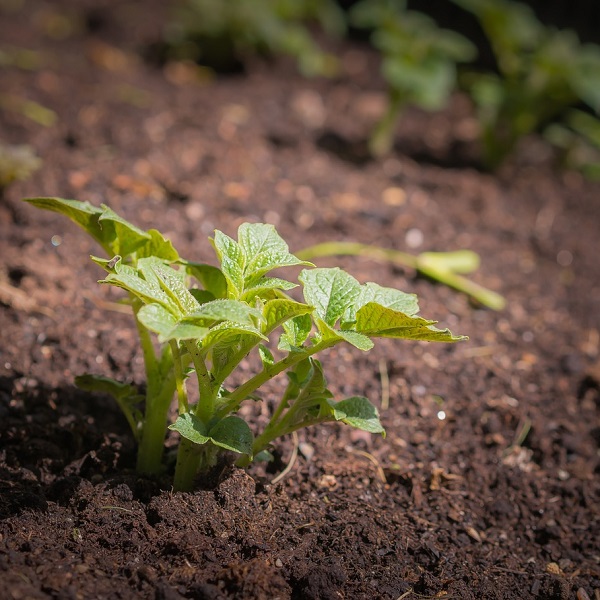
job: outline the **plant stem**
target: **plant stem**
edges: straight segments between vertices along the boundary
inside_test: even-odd
[[[394,143],[395,128],[397,120],[403,106],[403,95],[397,90],[390,88],[388,106],[383,116],[376,125],[369,139],[369,149],[373,157],[380,158],[390,153]]]
[[[180,444],[178,449],[176,467],[174,477],[174,487],[175,491],[191,491],[193,488],[194,480],[199,468],[200,460],[199,446],[185,438],[181,438]]]
[[[144,419],[138,448],[136,469],[139,473],[156,474],[161,471],[165,437],[167,428],[167,414],[175,388],[175,379],[172,373],[164,380],[162,376],[149,332],[138,320],[137,313],[143,304],[130,293],[138,333],[142,349],[144,361],[147,387]]]
[[[184,343],[192,359],[197,376],[199,391],[199,401],[195,410],[195,414],[207,424],[213,416],[215,395],[208,370],[203,356],[197,344],[193,341],[186,341]]]
[[[154,382],[156,378],[154,376],[157,371],[157,360],[149,330],[138,320],[137,315],[141,307],[143,306],[140,300],[134,297],[134,295],[130,293],[129,295],[132,301],[132,305],[134,313],[135,321],[142,349],[144,362],[147,386],[151,386]]]
[[[175,377],[175,382],[178,399],[178,411],[180,415],[188,412],[189,408],[187,397],[187,393],[185,387],[185,383],[181,355],[178,344],[174,339],[169,342],[173,357],[173,366]]]
[[[182,438],[179,447],[175,472],[174,477],[174,491],[192,491],[194,487],[194,483],[197,475],[206,473],[216,464],[217,460],[218,448],[210,443],[202,445],[198,445],[187,439]]]
[[[162,459],[164,448],[164,441],[167,429],[167,415],[176,386],[174,374],[172,373],[162,381],[162,386],[159,394],[150,396],[150,388],[156,385],[148,386],[145,415],[137,457],[137,471],[149,474],[158,474],[162,468]]]
[[[301,352],[291,352],[284,358],[271,365],[265,366],[262,371],[248,380],[234,391],[230,394],[224,407],[219,410],[217,414],[219,418],[221,418],[237,409],[240,403],[267,381],[306,358],[315,354],[340,342],[340,339],[335,339],[320,342],[310,347],[306,348]]]

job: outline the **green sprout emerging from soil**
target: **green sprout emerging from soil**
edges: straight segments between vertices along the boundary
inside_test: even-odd
[[[418,316],[417,296],[371,283],[362,284],[340,268],[317,268],[291,254],[286,243],[270,224],[244,224],[239,227],[237,241],[217,230],[211,239],[220,267],[183,260],[168,239],[155,229],[144,231],[126,221],[105,205],[99,208],[85,202],[55,198],[28,198],[32,205],[63,214],[82,227],[101,245],[109,258],[91,258],[108,273],[101,282],[124,289],[138,330],[145,365],[146,392],[143,398],[135,386],[92,374],[76,378],[77,385],[83,389],[111,394],[120,406],[139,444],[137,468],[142,473],[157,474],[163,469],[164,442],[168,427],[181,435],[174,478],[175,490],[192,490],[198,477],[205,477],[224,453],[238,454],[237,465],[244,466],[267,452],[276,439],[308,426],[329,422],[341,422],[371,433],[385,434],[376,408],[365,397],[357,396],[335,401],[328,388],[321,364],[314,355],[343,342],[365,351],[372,349],[374,337],[447,342],[467,339],[434,327],[435,322]],[[261,386],[285,371],[288,382],[265,428],[256,437],[245,419],[237,413],[245,400],[258,401]],[[250,352],[256,352],[262,366],[242,383],[231,383],[230,377]],[[287,294],[299,284],[269,274],[277,268],[304,266],[298,277],[304,301],[297,301]],[[200,399],[192,403],[186,386],[194,374]],[[168,425],[168,410],[176,394],[179,414],[174,424]]]

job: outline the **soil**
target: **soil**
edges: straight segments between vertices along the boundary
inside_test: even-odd
[[[302,80],[288,61],[250,62],[247,72],[218,79],[193,66],[149,63],[143,51],[159,38],[166,11],[162,2],[27,1],[11,13],[7,2],[0,17],[1,46],[34,49],[41,64],[32,70],[4,67],[0,71],[2,94],[38,102],[57,113],[55,125],[44,127],[9,107],[0,114],[0,136],[4,142],[32,145],[44,164],[29,180],[8,186],[0,202],[0,598],[304,599],[371,598],[600,599],[600,339],[599,185],[558,169],[546,145],[532,138],[497,175],[477,170],[476,124],[469,103],[458,95],[444,113],[430,115],[410,110],[399,123],[396,152],[383,161],[367,161],[363,142],[385,99],[373,57],[362,46],[342,45],[343,73],[333,80]],[[368,355],[343,347],[322,359],[336,396],[366,395],[381,407],[387,439],[332,425],[300,433],[298,457],[292,462],[294,439],[281,440],[271,467],[226,468],[215,484],[191,493],[172,493],[168,477],[154,481],[134,474],[135,449],[123,417],[110,399],[76,390],[73,376],[90,371],[143,384],[143,371],[131,320],[119,311],[118,294],[95,283],[101,274],[87,256],[101,251],[75,226],[60,216],[30,208],[20,198],[52,195],[106,203],[142,228],[159,227],[190,260],[214,261],[207,238],[216,227],[232,235],[241,221],[273,222],[293,250],[328,240],[354,241],[409,251],[472,249],[482,257],[474,280],[504,295],[508,305],[500,313],[483,308],[457,292],[385,263],[350,257],[319,259],[319,265],[341,265],[358,278],[418,293],[423,314],[471,338],[457,345],[382,342]],[[254,427],[264,420],[280,381],[266,391],[266,404],[244,408]],[[288,473],[272,481],[290,463]]]

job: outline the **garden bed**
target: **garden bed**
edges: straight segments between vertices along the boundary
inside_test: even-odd
[[[303,80],[286,61],[254,65],[243,75],[203,80],[192,67],[148,64],[139,51],[160,35],[161,3],[105,3],[62,40],[50,37],[56,9],[31,0],[27,10],[0,18],[1,43],[36,50],[43,63],[33,71],[3,67],[0,76],[12,96],[36,101],[57,113],[56,123],[46,128],[10,109],[0,113],[0,137],[6,142],[32,145],[44,164],[28,181],[9,186],[0,202],[0,590],[1,598],[316,598],[546,598],[600,598],[600,341],[599,185],[557,170],[545,145],[533,139],[496,176],[477,171],[471,107],[457,96],[445,112],[431,116],[414,110],[399,123],[396,153],[380,161],[365,160],[364,141],[384,98],[368,50],[351,45],[341,49],[346,72],[335,80]],[[362,282],[370,280],[418,294],[423,312],[471,339],[455,345],[384,341],[369,355],[345,347],[330,351],[328,376],[336,396],[366,395],[379,407],[387,439],[331,424],[300,433],[296,458],[292,438],[279,444],[274,464],[225,469],[219,480],[191,494],[171,493],[169,479],[149,480],[134,474],[135,450],[124,419],[111,399],[76,390],[73,377],[87,371],[144,384],[132,321],[119,310],[118,294],[95,283],[103,275],[87,256],[99,251],[75,225],[22,203],[20,198],[39,195],[105,202],[142,228],[159,227],[190,260],[213,261],[205,238],[217,227],[232,236],[243,221],[272,222],[294,251],[328,240],[352,241],[414,252],[471,248],[482,257],[476,281],[506,296],[506,309],[495,313],[410,271],[362,258],[318,259],[319,265],[341,265]],[[269,402],[244,408],[256,423],[264,421]],[[52,4],[79,14],[79,1]],[[266,394],[277,394],[277,380]],[[289,471],[273,482],[291,460]]]

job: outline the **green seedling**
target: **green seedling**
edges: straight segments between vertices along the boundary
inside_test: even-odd
[[[6,187],[11,183],[15,181],[28,179],[41,165],[41,159],[37,157],[29,146],[25,145],[8,145],[0,143],[0,190]]]
[[[165,37],[173,57],[191,59],[220,70],[227,70],[237,63],[244,63],[249,54],[289,55],[295,59],[302,74],[306,76],[333,75],[337,69],[337,61],[334,56],[322,50],[307,27],[309,22],[317,22],[325,32],[331,35],[341,35],[345,29],[345,20],[339,7],[331,0],[185,0],[179,4],[176,14],[167,27]]]
[[[374,47],[382,53],[381,71],[388,85],[388,106],[384,115],[375,127],[369,141],[370,152],[377,157],[390,153],[393,143],[396,123],[404,108],[411,105],[430,111],[439,110],[445,105],[450,95],[456,88],[456,63],[473,60],[477,49],[465,38],[456,32],[439,28],[433,20],[422,13],[407,10],[405,1],[391,0],[362,0],[353,7],[350,17],[354,26],[372,30],[371,40]]]
[[[560,120],[568,109],[582,102],[600,115],[600,47],[592,44],[582,45],[573,31],[552,29],[540,23],[531,8],[521,3],[507,0],[453,0],[456,4],[473,13],[478,19],[490,43],[497,62],[498,73],[468,73],[464,80],[477,106],[481,123],[484,163],[489,168],[496,169],[514,149],[521,138],[544,128],[547,124]]]
[[[396,250],[352,242],[326,242],[309,247],[297,252],[297,256],[306,260],[312,260],[319,257],[347,255],[358,256],[384,261],[414,270],[418,273],[467,295],[480,304],[494,310],[501,310],[505,307],[506,301],[502,296],[470,280],[464,276],[473,272],[478,269],[480,261],[479,255],[469,250],[459,250],[451,252],[427,252],[415,255]]]
[[[271,225],[245,223],[239,227],[237,241],[218,230],[211,240],[219,266],[195,263],[181,258],[171,243],[156,230],[142,231],[105,206],[98,208],[84,202],[54,198],[33,198],[26,201],[38,207],[61,213],[80,225],[101,245],[109,258],[92,258],[107,274],[101,282],[125,290],[141,340],[147,378],[144,411],[140,407],[140,395],[135,386],[89,374],[76,379],[83,389],[107,392],[115,397],[139,442],[138,470],[154,474],[161,470],[167,415],[174,394],[177,398],[178,418],[168,427],[181,435],[174,478],[175,490],[191,490],[197,477],[206,476],[226,451],[238,455],[237,465],[244,466],[267,451],[276,439],[305,427],[328,422],[341,422],[368,432],[385,434],[376,409],[365,397],[357,396],[335,401],[328,388],[321,364],[314,356],[343,342],[366,352],[378,337],[445,342],[467,339],[434,327],[435,322],[418,316],[417,296],[371,283],[362,284],[340,268],[317,268],[290,253],[287,245]],[[260,401],[260,386],[286,372],[287,384],[265,428],[256,435],[238,412],[244,401]],[[255,373],[240,382],[243,372],[236,368],[251,351],[261,364]],[[303,266],[297,283],[270,275],[274,269]],[[192,403],[187,388],[194,374],[200,400]],[[289,293],[300,286],[303,300],[293,299]]]

